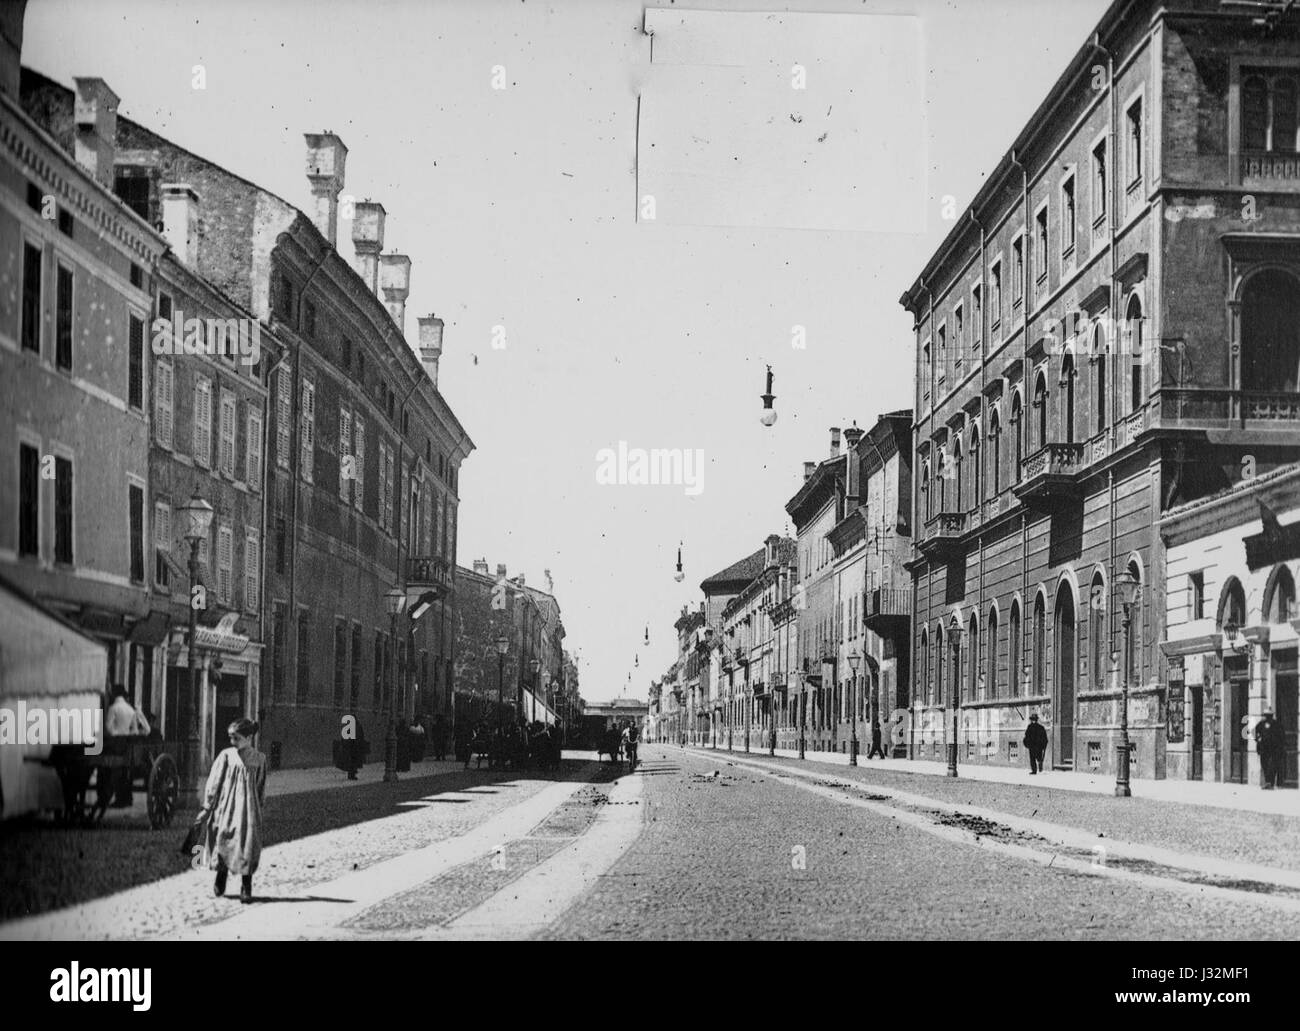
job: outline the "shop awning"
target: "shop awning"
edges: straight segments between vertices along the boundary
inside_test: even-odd
[[[0,699],[31,699],[89,693],[98,699],[107,686],[107,650],[103,645],[85,635],[72,625],[39,605],[36,600],[0,578]]]

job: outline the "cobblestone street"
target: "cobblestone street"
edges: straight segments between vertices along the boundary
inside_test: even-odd
[[[38,914],[0,924],[3,939],[160,939],[681,938],[1294,939],[1300,910],[1300,816],[1235,812],[1136,798],[1127,801],[1037,785],[990,784],[867,767],[830,769],[825,763],[649,746],[636,773],[571,752],[558,777],[510,776],[454,766],[392,784],[330,785],[273,796],[268,806],[268,840],[251,907],[212,897],[210,871],[176,870],[175,833],[151,834],[126,829],[13,831],[4,842],[5,853],[60,866]],[[80,892],[54,907],[56,884],[76,882]],[[92,876],[61,866],[75,848]],[[102,871],[134,864],[133,880]]]

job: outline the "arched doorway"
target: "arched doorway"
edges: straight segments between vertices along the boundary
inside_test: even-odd
[[[1280,270],[1267,270],[1257,274],[1248,281],[1242,293],[1241,310],[1241,386],[1245,391],[1292,392],[1300,388],[1300,284],[1294,276]]]
[[[1068,583],[1063,582],[1058,589],[1054,610],[1055,670],[1053,696],[1053,726],[1054,766],[1070,767],[1074,759],[1075,659],[1075,609],[1073,593]]]

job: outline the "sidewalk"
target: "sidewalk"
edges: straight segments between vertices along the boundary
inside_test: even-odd
[[[1259,786],[1198,781],[1135,779],[1131,780],[1132,796],[1158,801],[1207,806],[1255,813],[1300,816],[1300,791],[1292,789],[1262,790]],[[1113,777],[1083,772],[1047,771],[1032,776],[1026,768],[963,763],[958,761],[958,776],[969,780],[1020,785],[1094,794],[1113,795],[1115,784]],[[921,777],[947,777],[947,763],[916,759],[867,759],[860,753],[859,768],[884,770]],[[806,763],[830,766],[849,766],[849,756],[843,753],[806,751]],[[704,754],[729,755],[724,746],[715,750],[708,746],[690,745],[689,750]],[[798,750],[777,748],[775,756],[797,759]],[[750,755],[761,758],[769,755],[769,749],[756,747],[751,741]],[[745,755],[743,747],[733,747],[733,754]]]

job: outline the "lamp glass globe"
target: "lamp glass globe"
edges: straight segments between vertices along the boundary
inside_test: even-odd
[[[765,409],[760,418],[762,425],[769,427],[773,425],[777,420],[777,412],[773,409]]]

